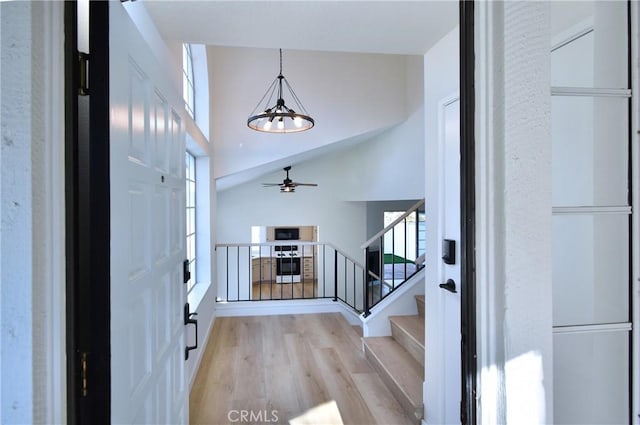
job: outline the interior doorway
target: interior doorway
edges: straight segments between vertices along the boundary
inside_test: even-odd
[[[88,195],[81,202],[82,207],[74,207],[75,215],[69,218],[70,222],[82,214],[99,220],[80,226],[71,226],[70,238],[87,242],[86,250],[78,250],[78,244],[71,252],[75,267],[82,268],[84,263],[98,265],[94,270],[85,270],[90,274],[71,279],[68,292],[76,294],[73,300],[68,323],[82,323],[86,332],[78,330],[70,341],[69,352],[79,352],[80,360],[71,360],[70,367],[69,404],[70,418],[77,418],[76,422],[103,420],[110,417],[111,407],[111,382],[107,379],[101,381],[102,389],[84,394],[82,384],[82,352],[89,352],[93,355],[108,356],[110,340],[109,274],[109,208],[105,201],[105,193],[109,193],[108,153],[103,150],[109,147],[109,88],[107,84],[100,87],[96,84],[95,90],[91,90],[90,105],[86,112],[90,123],[86,131],[92,132],[102,131],[101,136],[89,139],[92,143],[103,142],[88,153],[97,166],[92,168],[86,182],[92,181],[97,184],[83,186],[85,180],[76,176],[83,164],[76,159],[71,172],[74,176],[72,190]],[[467,167],[473,155],[473,3],[460,1],[460,61],[461,65],[460,90],[460,115],[469,119],[461,119],[461,145],[460,149],[461,177],[460,257],[462,262],[461,286],[473,288],[473,271],[469,268],[465,269],[464,262],[473,260],[473,174]],[[461,317],[462,331],[460,397],[467,406],[462,421],[467,424],[475,422],[475,372],[474,331],[475,305],[470,292],[461,291]],[[92,34],[91,55],[109,57],[108,32],[109,25],[108,10],[93,4],[89,11],[89,18]],[[95,282],[100,282],[100,287],[84,293],[81,283],[96,276]],[[76,62],[77,52],[72,45],[68,50],[70,69],[77,69],[72,64]],[[101,231],[97,238],[88,238],[93,226],[101,223]],[[71,104],[85,102],[74,93],[69,95]],[[102,63],[103,80],[108,81],[108,63]],[[85,340],[95,345],[87,351],[80,349]],[[104,364],[99,373],[111,375],[109,364]],[[80,132],[71,144],[77,148],[82,137]],[[95,363],[89,363],[88,370],[93,374]],[[87,263],[83,255],[90,257],[92,262]],[[75,205],[79,201],[71,198],[70,203]],[[91,78],[98,78],[97,69]],[[92,62],[92,69],[96,68],[96,62]],[[76,117],[83,112],[75,112]]]

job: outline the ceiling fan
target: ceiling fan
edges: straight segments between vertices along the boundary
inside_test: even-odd
[[[314,183],[301,183],[292,181],[289,177],[289,170],[291,169],[291,165],[283,168],[286,173],[286,177],[282,183],[263,183],[263,187],[268,187],[279,186],[281,192],[294,192],[297,186],[319,186]]]

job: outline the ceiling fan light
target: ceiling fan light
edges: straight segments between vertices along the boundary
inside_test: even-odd
[[[314,183],[304,183],[294,182],[289,176],[289,172],[292,166],[288,166],[283,168],[286,174],[286,176],[282,183],[263,183],[263,186],[266,187],[279,186],[281,192],[285,192],[289,193],[291,192],[295,192],[295,188],[298,186],[318,186]]]

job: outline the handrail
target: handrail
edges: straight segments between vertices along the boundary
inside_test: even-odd
[[[287,240],[256,243],[241,242],[216,244],[214,248],[218,259],[218,302],[233,302],[248,301],[310,299],[328,298],[342,302],[360,314],[363,310],[363,297],[365,277],[365,268],[360,261],[354,259],[331,243]],[[297,245],[300,252],[300,256],[276,256],[273,247]],[[300,259],[295,268],[282,274],[276,274],[276,269],[280,270],[280,261],[291,262],[291,267],[295,258]],[[268,264],[268,270],[263,274],[263,264]],[[313,258],[308,265],[306,258]]]
[[[378,239],[386,233],[392,228],[403,220],[410,215],[421,206],[424,205],[425,201],[423,198],[411,207],[403,214],[387,226],[361,245],[361,249],[364,249],[369,246]]]
[[[420,214],[420,209],[425,203],[424,199],[418,202],[361,246],[364,251],[364,264],[347,254],[332,243],[311,241],[285,240],[253,243],[249,242],[219,243],[215,244],[215,251],[227,259],[224,264],[219,261],[219,276],[227,282],[226,288],[219,286],[219,300],[227,302],[239,301],[288,300],[300,298],[289,283],[302,282],[298,289],[302,290],[301,298],[330,298],[336,301],[340,301],[367,317],[373,307],[397,289],[425,266],[416,260],[424,253],[424,239],[419,237],[425,219]],[[294,281],[275,280],[274,263],[269,268],[267,279],[263,279],[262,271],[252,273],[253,260],[260,260],[258,267],[262,270],[262,259],[272,257],[273,247],[297,245],[301,251],[309,251],[313,259],[313,276]],[[411,225],[411,230],[408,234],[407,219],[415,212],[415,225]],[[385,251],[386,234],[390,235],[390,252]],[[311,284],[311,292],[305,292],[305,282]],[[399,240],[400,251],[395,250],[395,240]],[[305,266],[301,263],[302,269],[294,275],[304,274]],[[404,229],[394,228],[404,221]],[[387,253],[391,255],[389,264],[385,260]],[[263,297],[262,287],[269,291]],[[376,247],[371,247],[377,240],[380,244]],[[396,253],[400,253],[400,259],[396,261]],[[235,264],[229,264],[230,255]],[[256,282],[252,276],[260,276]],[[316,259],[322,260],[316,266]],[[407,235],[409,235],[410,245],[408,245]],[[415,262],[407,258],[416,258]],[[315,247],[311,251],[307,247]],[[226,272],[226,277],[220,274]]]
[[[364,269],[364,265],[363,265],[358,261],[354,259],[333,244],[331,243],[325,242],[321,244],[323,244],[329,246],[339,253],[344,257],[353,263],[357,266]]]
[[[247,247],[259,245],[264,246],[279,246],[300,245],[309,246],[325,244],[326,245],[332,245],[325,242],[315,242],[292,240],[284,240],[280,241],[260,242],[253,243],[249,242],[233,243],[217,243],[214,248],[225,247]]]
[[[364,268],[364,266],[360,261],[356,260],[337,247],[333,244],[329,242],[314,242],[290,240],[290,241],[263,242],[255,243],[218,243],[215,245],[215,249],[222,247],[241,247],[264,246],[287,246],[291,245],[306,246],[315,246],[324,245],[328,246],[332,248],[357,266]]]

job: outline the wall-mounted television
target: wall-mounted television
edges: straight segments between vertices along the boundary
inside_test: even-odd
[[[274,229],[274,240],[299,240],[299,228],[295,227],[280,227]]]

